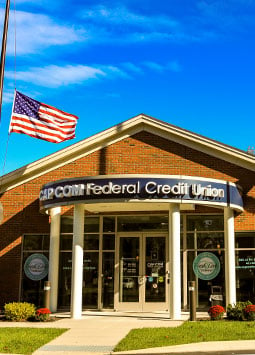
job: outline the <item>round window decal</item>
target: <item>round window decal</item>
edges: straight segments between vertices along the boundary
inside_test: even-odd
[[[36,281],[41,280],[47,276],[48,272],[48,267],[49,265],[48,260],[46,256],[42,254],[32,254],[27,258],[25,263],[24,266],[24,271],[26,276],[30,279],[34,281]]]
[[[205,252],[201,253],[194,259],[193,264],[193,270],[195,274],[199,279],[206,280],[211,280],[213,279],[219,274],[220,270],[220,262],[218,258],[212,253],[208,252]]]

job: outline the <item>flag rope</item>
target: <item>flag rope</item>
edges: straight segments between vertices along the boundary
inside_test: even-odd
[[[8,144],[9,146],[10,133],[8,133],[8,137],[7,140],[5,153],[3,165],[2,174],[2,179],[4,175],[5,167],[7,158]],[[1,189],[2,180],[1,178],[0,187]]]
[[[4,19],[4,24],[2,38],[1,58],[0,63],[0,122],[1,124],[2,109],[3,89],[4,74],[5,64],[6,51],[7,37],[8,30],[9,14],[10,4],[10,0],[6,0],[5,14]]]
[[[8,136],[6,146],[5,154],[4,159],[2,172],[2,176],[0,178],[0,197],[2,193],[1,194],[1,189],[4,175],[6,162],[7,158],[8,147],[9,145],[10,133],[8,133]],[[1,224],[1,220],[0,222]]]
[[[16,74],[17,56],[17,48],[16,23],[16,0],[13,1],[14,7],[14,77],[15,93],[16,91]],[[3,177],[4,175],[7,158],[8,146],[9,146],[10,132],[8,132],[8,136],[6,146],[4,158],[2,170],[2,175],[0,181],[0,189],[1,189]]]
[[[16,29],[16,0],[14,0],[14,75],[15,89],[16,91],[16,75],[17,59],[17,41],[16,32],[17,34]]]

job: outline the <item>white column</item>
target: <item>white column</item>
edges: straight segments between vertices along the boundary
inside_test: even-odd
[[[50,299],[50,309],[53,313],[57,311],[58,289],[59,262],[59,255],[60,233],[61,209],[61,207],[55,207],[50,210],[51,221],[50,230],[50,238],[49,261],[49,280],[51,284]]]
[[[180,209],[179,204],[173,203],[169,205],[169,251],[170,273],[170,282],[169,303],[170,319],[181,319],[181,278],[180,255]]]
[[[225,277],[226,299],[226,306],[229,304],[236,304],[236,281],[235,258],[235,242],[234,219],[234,214],[232,209],[227,206],[224,210],[224,232],[225,254]]]
[[[72,262],[72,281],[71,304],[71,318],[77,319],[81,318],[82,314],[82,295],[83,273],[83,251],[84,229],[84,209],[83,205],[78,204],[74,206],[73,232],[73,239]]]

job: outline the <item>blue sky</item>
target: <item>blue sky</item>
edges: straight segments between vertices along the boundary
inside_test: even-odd
[[[5,74],[2,119],[0,130],[0,175],[2,174],[15,82],[15,21],[16,25],[16,86],[19,91],[35,99],[79,116],[75,139],[59,144],[38,140],[22,134],[12,133],[10,137],[5,168],[6,173],[63,148],[141,113],[147,114],[170,123],[244,150],[255,145],[254,129],[255,107],[255,20],[255,2],[251,0],[123,0],[119,1],[71,0],[16,0],[16,16],[14,16],[14,0],[11,0],[11,6]],[[0,0],[0,28],[3,21],[5,1]]]

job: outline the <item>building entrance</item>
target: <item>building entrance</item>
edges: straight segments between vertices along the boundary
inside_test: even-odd
[[[103,253],[89,251],[91,252],[84,252],[83,267],[83,286],[82,299],[83,309],[114,308],[114,252],[101,252]],[[71,297],[72,252],[66,252],[60,254],[60,271],[59,294],[59,301],[58,305],[59,309],[70,307]]]
[[[116,308],[119,310],[149,311],[158,310],[167,310],[167,276],[168,265],[166,257],[167,243],[166,235],[162,234],[148,234],[142,233],[140,234],[123,234],[119,235],[117,241],[118,269],[118,275],[116,288],[117,290]]]
[[[126,216],[89,216],[85,218],[84,233],[83,274],[82,303],[83,309],[110,309],[141,312],[167,310],[169,302],[168,292],[170,279],[169,275],[168,215],[142,215]],[[182,308],[187,311],[189,304],[189,298],[188,281],[196,281],[197,301],[197,308],[207,310],[212,303],[215,288],[221,291],[221,302],[226,303],[225,278],[226,251],[224,245],[224,220],[222,214],[188,214],[182,213],[181,218],[180,238],[181,252]],[[72,271],[73,221],[71,217],[62,217],[60,241],[59,262],[58,309],[70,309],[71,299]],[[249,261],[253,258],[254,248],[247,249],[253,242],[254,234],[239,233],[236,243],[236,260],[238,296],[240,300],[244,299],[248,293],[251,300],[253,287]],[[198,278],[193,269],[193,262],[200,254],[206,252],[213,253],[220,263],[220,272],[212,279],[207,280]],[[49,235],[25,235],[23,245],[23,270],[26,260],[33,254],[41,254],[49,258]],[[40,280],[30,280],[23,271],[21,300],[31,302],[31,300],[38,306],[43,306],[43,283],[47,278]]]

